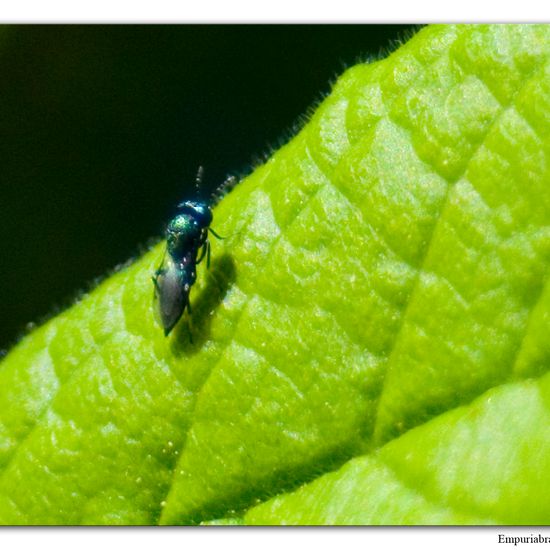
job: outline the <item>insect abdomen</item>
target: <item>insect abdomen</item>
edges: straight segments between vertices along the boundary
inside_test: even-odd
[[[165,266],[158,271],[154,279],[155,285],[155,296],[158,303],[156,308],[160,323],[164,329],[165,335],[168,335],[183,314],[186,308],[189,304],[189,295],[190,289],[196,278],[196,273],[193,261],[186,264],[184,268],[182,264],[178,265],[172,259],[168,259]]]

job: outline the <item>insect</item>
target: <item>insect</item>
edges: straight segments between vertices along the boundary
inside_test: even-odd
[[[196,266],[206,257],[206,265],[210,267],[210,243],[208,237],[209,232],[219,239],[223,238],[210,227],[213,217],[211,209],[207,202],[199,200],[187,200],[177,205],[177,213],[170,221],[166,229],[166,250],[161,264],[152,278],[154,286],[154,295],[156,312],[164,331],[165,337],[169,334],[183,314],[186,308],[191,314],[191,309],[189,297],[191,288],[196,280]],[[197,175],[196,181],[197,189],[202,179],[203,170],[201,166]]]

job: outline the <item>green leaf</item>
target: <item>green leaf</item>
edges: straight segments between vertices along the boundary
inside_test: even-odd
[[[293,493],[278,497],[249,511],[244,518],[247,524],[495,524],[547,524],[550,516],[550,500],[547,495],[550,478],[550,374],[538,380],[511,383],[491,390],[467,406],[452,410],[394,440],[371,454],[352,460],[336,472],[327,474]]]
[[[429,26],[386,59],[348,69],[302,131],[225,198],[214,211],[214,229],[229,238],[213,244],[213,263],[208,274],[202,265],[192,295],[191,329],[184,319],[167,340],[153,320],[151,275],[162,257],[162,245],[108,279],[81,302],[28,336],[0,364],[0,522],[29,524],[332,523],[547,523],[550,519],[548,431],[550,344],[550,195],[548,191],[550,130],[549,27],[543,25]]]

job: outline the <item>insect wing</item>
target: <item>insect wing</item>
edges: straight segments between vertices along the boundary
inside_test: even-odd
[[[155,315],[159,323],[163,328],[166,336],[168,335],[182,315],[188,302],[188,291],[183,283],[184,274],[175,261],[168,255],[166,255],[162,265],[157,272],[154,281],[155,288],[154,303]]]

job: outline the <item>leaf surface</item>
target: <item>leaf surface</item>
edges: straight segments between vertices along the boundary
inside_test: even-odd
[[[549,27],[542,25],[428,26],[386,59],[349,68],[300,133],[232,191],[215,209],[213,228],[228,239],[213,242],[213,262],[208,274],[202,265],[192,293],[193,319],[181,322],[167,340],[153,321],[151,276],[164,253],[161,245],[105,281],[85,299],[25,338],[0,365],[0,522],[30,524],[183,524],[216,521],[224,523],[548,523],[547,471],[550,290],[547,283],[550,254],[549,132],[550,128]]]

